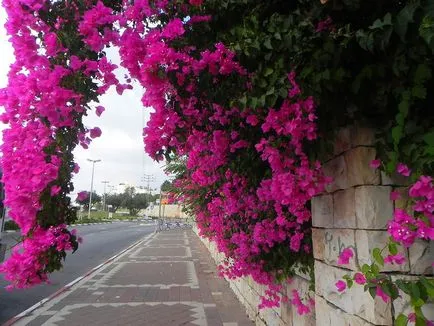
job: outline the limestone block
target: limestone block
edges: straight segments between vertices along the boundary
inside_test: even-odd
[[[369,264],[373,263],[372,252],[374,248],[378,248],[382,249],[387,242],[389,235],[386,231],[362,230],[356,230],[356,236],[357,258],[359,266],[363,266],[363,264]],[[403,254],[406,258],[406,262],[402,265],[392,264],[385,264],[382,270],[383,272],[398,271],[406,272],[410,271],[410,268],[407,250],[403,246],[398,246],[399,253]]]
[[[363,286],[354,286],[350,289],[348,289],[342,293],[339,293],[336,288],[335,283],[349,272],[337,267],[331,266],[316,260],[315,263],[315,280],[316,294],[323,297],[326,300],[348,314],[355,315],[377,325],[392,325],[392,320],[391,303],[385,304],[380,298],[372,299],[368,292],[364,292]],[[319,320],[317,311],[317,324]]]
[[[262,309],[264,310],[260,310],[259,313],[260,318],[264,321],[267,326],[278,326],[281,324],[281,320],[279,312],[274,309]]]
[[[356,228],[355,202],[355,188],[350,188],[344,190],[338,191],[333,194],[333,228]]]
[[[323,195],[312,198],[312,222],[313,226],[320,227],[331,227],[333,224],[333,199],[332,195]]]
[[[356,188],[355,193],[357,227],[361,229],[386,229],[387,222],[393,217],[393,203],[390,199],[391,186],[362,186]]]
[[[316,321],[316,326],[374,326],[374,325],[356,316],[347,313],[329,304],[321,297],[317,295],[315,298]]]
[[[351,135],[351,144],[353,147],[360,146],[371,146],[375,145],[375,130],[371,128],[358,125],[356,125],[350,129]]]
[[[381,184],[383,185],[402,186],[407,186],[411,184],[410,178],[401,175],[397,173],[396,172],[391,175],[387,175],[384,171],[380,171],[381,177]]]
[[[406,294],[400,290],[400,297],[393,301],[394,313],[395,318],[402,313],[406,315],[414,311],[413,310],[410,303],[410,297]],[[429,303],[422,306],[422,311],[428,320],[434,320],[434,303]],[[412,280],[417,280],[418,277],[414,276],[402,275],[392,275],[391,277],[392,281],[396,281],[397,279]]]
[[[347,172],[347,188],[352,186],[363,185],[376,185],[380,184],[380,174],[378,169],[374,169],[370,167],[370,163],[376,156],[376,151],[374,148],[366,147],[357,147],[349,151],[344,154],[345,161]]]
[[[428,241],[418,240],[409,248],[410,270],[412,274],[427,274],[431,275],[434,273],[432,264],[434,260],[434,241]]]
[[[344,128],[340,128],[336,134],[334,144],[333,154],[336,155],[340,154],[350,149],[351,147],[351,132],[350,127],[346,127]]]
[[[333,178],[333,182],[326,186],[326,192],[333,192],[340,189],[345,189],[349,187],[347,172],[347,167],[344,155],[340,155],[324,164],[323,167],[324,174]]]
[[[324,259],[327,264],[330,264],[335,266],[339,266],[337,262],[339,256],[345,248],[351,248],[356,256],[355,230],[350,229],[325,229],[324,232]],[[345,265],[345,267],[354,270],[358,270],[355,257],[350,260],[349,265]]]
[[[325,237],[324,230],[322,229],[312,228],[312,240],[314,259],[324,260],[325,241]]]

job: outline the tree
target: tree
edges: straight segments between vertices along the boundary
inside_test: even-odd
[[[106,196],[106,205],[111,205],[112,207],[113,212],[116,212],[118,208],[122,206],[125,200],[125,198],[124,194],[110,194]]]
[[[123,201],[122,206],[128,209],[129,211],[129,215],[132,216],[136,216],[140,210],[146,208],[149,203],[149,199],[148,201],[149,195],[147,194],[137,194],[135,188],[133,187],[127,187],[122,195],[123,197]]]
[[[166,192],[171,190],[173,186],[171,182],[167,180],[165,181],[164,181],[160,188],[162,192]]]
[[[76,200],[77,203],[81,205],[83,205],[85,210],[89,209],[89,197],[90,192],[86,192],[85,196],[79,196]],[[92,193],[92,206],[95,204],[100,203],[102,198],[100,197],[102,196],[98,195],[95,191],[93,192]]]

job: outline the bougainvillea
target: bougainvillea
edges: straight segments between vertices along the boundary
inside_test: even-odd
[[[3,0],[8,16],[7,30],[15,50],[16,61],[11,67],[8,86],[0,92],[0,104],[6,108],[1,120],[10,125],[4,134],[2,163],[6,188],[6,202],[11,216],[21,227],[24,242],[0,268],[15,287],[26,287],[47,280],[47,273],[59,268],[67,250],[76,250],[78,238],[64,226],[75,218],[66,195],[72,190],[71,175],[79,170],[73,162],[72,149],[79,144],[87,149],[92,139],[101,135],[99,127],[84,127],[81,118],[93,109],[99,117],[105,109],[97,104],[98,98],[113,86],[119,94],[131,87],[131,79],[137,80],[144,89],[142,103],[153,110],[144,134],[145,150],[156,160],[167,159],[169,171],[176,174],[177,195],[196,217],[201,234],[212,239],[228,259],[220,268],[221,274],[231,278],[249,275],[256,281],[268,286],[260,307],[279,305],[283,281],[298,272],[312,273],[310,199],[321,192],[331,180],[323,174],[320,162],[327,159],[333,134],[338,127],[358,121],[386,130],[378,138],[378,152],[386,171],[413,177],[409,195],[416,200],[415,215],[398,209],[388,227],[393,240],[409,247],[416,238],[433,240],[432,166],[434,151],[433,113],[426,110],[432,103],[432,53],[434,49],[434,15],[432,5],[425,1],[405,2],[316,1],[202,0],[83,1]],[[106,47],[118,47],[123,68],[130,74],[121,83],[113,72],[117,67],[106,57]],[[307,313],[313,303],[294,292],[286,300],[295,305],[301,314]],[[363,270],[353,281],[361,285],[370,280]],[[391,251],[386,262],[399,263],[402,257]],[[347,250],[339,262],[348,262],[353,253]],[[375,294],[384,297],[384,287],[375,285]],[[377,169],[382,163],[378,158],[370,165]],[[344,291],[346,284],[338,282],[339,291]]]

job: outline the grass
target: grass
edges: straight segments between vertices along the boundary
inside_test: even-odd
[[[94,223],[110,221],[115,220],[135,220],[141,217],[136,216],[131,216],[120,213],[113,213],[111,218],[108,217],[109,213],[105,211],[91,211],[90,214],[90,218],[88,218],[88,212],[84,212],[78,213],[78,217],[81,215],[82,218],[76,218],[78,219],[74,222],[77,224],[86,223]]]

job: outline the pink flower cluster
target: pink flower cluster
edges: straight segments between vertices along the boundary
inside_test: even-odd
[[[403,209],[395,209],[393,218],[388,225],[388,231],[394,240],[400,243],[406,247],[410,247],[416,239],[434,240],[434,189],[431,176],[421,176],[414,184],[410,186],[408,193],[409,197],[414,200],[414,204],[412,207],[415,213],[413,216]]]
[[[1,147],[3,155],[1,161],[6,198],[4,202],[9,209],[9,215],[20,227],[24,240],[19,250],[15,250],[9,259],[1,265],[1,271],[6,273],[6,278],[17,288],[31,286],[47,279],[46,257],[49,250],[61,252],[70,250],[77,239],[62,224],[56,227],[44,228],[39,225],[38,214],[49,203],[40,201],[42,194],[47,193],[53,197],[65,195],[69,180],[59,179],[60,168],[70,167],[70,172],[78,172],[78,166],[68,162],[73,148],[60,146],[57,139],[60,134],[76,129],[80,131],[75,142],[86,148],[92,139],[101,135],[100,128],[86,129],[81,124],[81,119],[85,112],[85,102],[82,95],[65,86],[65,80],[80,72],[103,84],[97,92],[102,95],[111,85],[129,88],[119,84],[113,72],[116,67],[103,58],[97,61],[70,56],[58,37],[56,32],[69,22],[60,17],[54,27],[45,23],[37,12],[48,5],[46,1],[4,0],[3,5],[8,15],[6,28],[13,46],[16,60],[10,68],[8,86],[0,91],[0,105],[6,109],[1,116],[2,122],[10,125],[3,133],[4,143]],[[107,28],[102,35],[99,29],[114,21],[110,15],[111,11],[99,2],[96,7],[83,15],[80,30],[84,35],[88,45],[97,51],[102,47],[90,41],[97,38],[97,31],[105,44],[116,39]],[[81,17],[76,4],[72,2],[65,9],[74,12],[78,21]],[[58,56],[69,58],[61,65],[62,60],[53,60]],[[104,109],[98,106],[96,114],[100,115]],[[63,223],[63,216],[58,216],[58,223]]]

